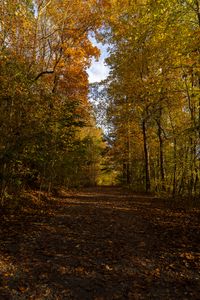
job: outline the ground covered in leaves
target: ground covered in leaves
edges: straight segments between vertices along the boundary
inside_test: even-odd
[[[200,299],[200,243],[199,226],[200,209],[183,209],[178,206],[170,206],[167,202],[148,196],[131,194],[119,188],[106,188],[89,189],[74,194],[66,193],[50,198],[43,196],[35,205],[28,205],[20,212],[16,210],[0,216],[0,300],[15,299],[57,300],[62,299],[94,300],[135,299],[182,299]],[[37,192],[34,197],[38,197]]]

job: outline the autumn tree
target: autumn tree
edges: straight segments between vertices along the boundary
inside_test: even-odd
[[[98,56],[99,52],[97,48],[93,46],[88,37],[89,32],[94,31],[101,25],[100,15],[103,4],[96,0],[84,1],[80,0],[71,2],[67,0],[63,1],[52,0],[48,1],[19,1],[14,1],[1,1],[0,6],[1,19],[0,24],[0,115],[0,153],[1,157],[0,170],[1,197],[2,203],[11,198],[24,187],[36,185],[50,190],[53,184],[61,184],[68,182],[73,185],[72,177],[74,178],[73,170],[66,172],[67,165],[72,165],[73,157],[81,155],[84,151],[90,153],[92,147],[96,148],[95,134],[88,133],[88,137],[81,138],[83,127],[91,128],[91,132],[96,130],[91,117],[92,109],[88,101],[88,80],[86,71],[93,56]],[[80,174],[84,176],[81,171],[84,166],[84,154],[80,162],[76,161]],[[100,139],[99,132],[96,139]]]
[[[148,191],[156,191],[161,192],[170,191],[174,194],[187,194],[191,196],[199,194],[199,49],[199,41],[197,37],[199,33],[199,1],[152,1],[110,1],[110,6],[105,13],[107,21],[101,36],[110,46],[110,55],[107,61],[111,71],[105,86],[107,87],[109,105],[108,112],[109,119],[113,127],[113,133],[115,137],[113,146],[116,154],[116,160],[121,166],[121,175],[126,174],[126,183],[134,187]]]

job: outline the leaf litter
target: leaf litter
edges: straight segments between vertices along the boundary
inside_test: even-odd
[[[35,300],[44,299],[75,299],[79,300],[98,299],[112,300],[117,299],[166,299],[199,299],[200,291],[200,260],[199,209],[184,210],[168,207],[167,202],[148,196],[135,195],[120,188],[108,187],[85,189],[79,192],[55,198],[46,197],[43,203],[4,215],[1,219],[0,224],[1,241],[0,246],[0,299],[18,300],[29,299]]]

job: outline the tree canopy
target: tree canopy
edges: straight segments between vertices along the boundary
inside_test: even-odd
[[[1,202],[4,203],[26,187],[38,187],[50,190],[55,185],[75,186],[98,183],[99,170],[106,170],[110,182],[117,182],[130,186],[133,190],[181,195],[198,196],[200,188],[200,25],[200,0],[165,1],[161,0],[101,0],[74,0],[28,0],[20,1],[2,0],[0,6],[0,165]],[[94,84],[90,90],[97,101],[97,117],[95,121],[94,110],[89,101],[89,85],[87,71],[93,57],[99,58],[99,49],[92,44],[89,37],[92,33],[102,43],[109,45],[109,55],[106,61],[110,69],[109,77],[98,87]],[[108,128],[103,138],[102,130],[98,128],[96,121],[103,121],[106,114]]]
[[[85,1],[29,0],[19,1],[7,0],[0,3],[0,103],[0,180],[2,204],[8,198],[14,197],[24,187],[37,185],[50,189],[52,185],[64,184],[68,186],[95,182],[94,174],[90,177],[91,168],[98,169],[96,164],[103,145],[100,131],[96,128],[91,106],[88,100],[88,78],[86,70],[90,64],[92,57],[98,57],[99,51],[91,42],[88,37],[90,32],[95,32],[102,22],[101,17],[102,4],[95,0]]]
[[[112,128],[113,144],[113,157],[120,172],[122,181],[136,189],[140,190],[164,192],[168,191],[174,194],[184,194],[195,195],[199,194],[200,182],[200,76],[200,4],[198,0],[179,1],[145,0],[143,1],[111,1],[106,10],[107,21],[101,33],[101,37],[105,42],[110,44],[110,51],[107,63],[111,71],[105,85],[107,93],[106,98],[108,102],[107,116]]]

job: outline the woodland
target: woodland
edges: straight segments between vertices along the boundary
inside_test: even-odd
[[[0,8],[0,83],[0,132],[0,169],[1,203],[12,202],[22,190],[31,187],[49,190],[56,186],[74,187],[87,185],[115,183],[131,186],[132,190],[191,197],[198,197],[200,189],[200,62],[200,14],[199,1],[118,1],[19,1],[1,1]],[[91,42],[88,36],[94,34],[98,40],[109,45],[109,55],[106,62],[111,71],[105,82],[89,85],[86,71],[91,62],[92,57],[98,58],[99,50]],[[105,123],[107,130],[103,134],[98,118]],[[90,96],[93,100],[93,106],[89,101]]]
[[[93,86],[94,93],[96,92],[100,101],[97,107],[105,106],[106,110],[110,136],[112,143],[111,153],[121,182],[130,186],[135,190],[150,192],[167,193],[173,196],[178,195],[190,197],[198,197],[200,189],[200,84],[199,64],[200,60],[200,5],[199,1],[154,1],[114,1],[112,8],[112,13],[109,17],[109,22],[101,38],[111,46],[107,63],[110,68],[110,74],[98,93],[98,87]]]
[[[0,299],[10,300],[37,299],[80,299],[108,300],[121,299],[199,299],[200,289],[200,242],[199,238],[200,194],[200,0],[0,0],[0,218]],[[98,60],[101,51],[93,43],[94,38],[99,43],[107,46],[106,64],[109,69],[109,76],[100,82],[90,83],[87,71],[94,59]]]

